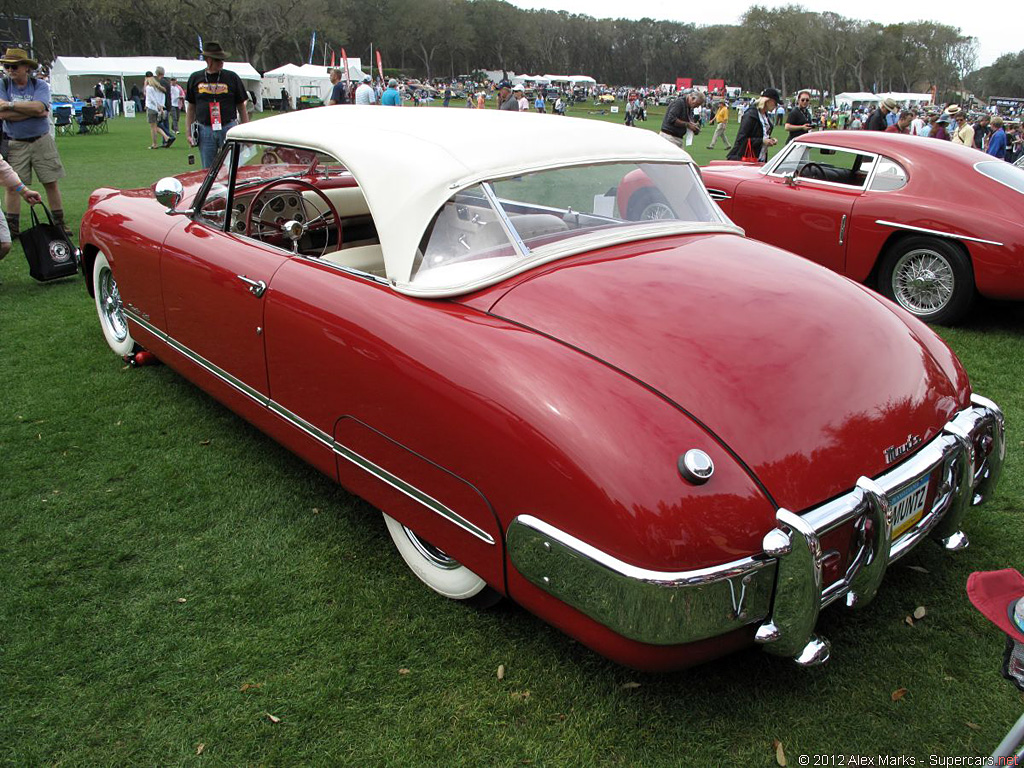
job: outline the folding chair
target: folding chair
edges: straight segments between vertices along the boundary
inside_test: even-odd
[[[57,105],[53,111],[53,117],[56,133],[58,135],[68,135],[74,133],[74,125],[72,120],[73,108],[71,105]]]

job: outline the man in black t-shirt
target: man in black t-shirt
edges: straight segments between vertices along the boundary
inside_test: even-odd
[[[342,73],[340,69],[334,68],[329,71],[329,77],[332,84],[332,91],[327,103],[328,106],[335,105],[341,105],[349,103],[346,86],[342,79]]]
[[[186,89],[186,128],[190,145],[199,147],[203,168],[211,166],[224,143],[226,131],[238,123],[246,123],[249,119],[246,105],[248,96],[240,77],[235,72],[223,69],[227,54],[218,43],[210,41],[201,52],[207,65],[205,70],[197,71],[190,76]],[[198,125],[198,137],[193,132],[193,124]]]
[[[685,140],[688,130],[695,135],[700,132],[700,127],[694,115],[694,110],[705,102],[705,95],[697,90],[691,90],[684,93],[670,104],[666,112],[661,129],[660,135],[680,147],[685,149]]]
[[[813,122],[809,106],[811,96],[810,92],[805,90],[800,92],[797,97],[797,102],[786,118],[785,129],[788,133],[787,141],[792,140],[809,132],[813,129]]]

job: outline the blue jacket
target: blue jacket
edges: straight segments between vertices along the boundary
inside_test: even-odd
[[[989,143],[986,151],[988,154],[1001,159],[1005,159],[1006,148],[1006,134],[1002,127],[1001,127],[989,137]]]

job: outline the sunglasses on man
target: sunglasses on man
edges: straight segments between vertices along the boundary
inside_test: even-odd
[[[6,63],[2,65],[5,70],[17,70],[20,65],[16,64],[12,64]]]

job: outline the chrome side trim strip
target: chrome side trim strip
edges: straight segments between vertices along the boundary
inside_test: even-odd
[[[196,364],[204,368],[228,385],[262,405],[269,406],[270,400],[266,395],[251,387],[241,380],[225,371],[196,353],[141,317],[136,313],[126,309],[125,313],[127,317],[169,345]]]
[[[998,246],[1004,246],[1004,243],[974,237],[960,234],[955,234],[947,232],[883,220],[876,220],[875,223],[879,225],[895,228],[902,229],[956,239],[976,242]]]
[[[334,440],[332,436],[246,384],[196,353],[147,321],[143,320],[135,313],[125,310],[126,315],[132,320],[189,359],[238,391],[252,399],[338,455],[344,458],[486,543],[494,546],[495,540],[492,536],[437,500],[378,465]]]
[[[491,545],[495,544],[494,538],[488,533],[437,500],[366,458],[339,443],[334,442],[333,449],[335,454],[342,457],[386,483],[484,542]]]
[[[631,565],[531,515],[519,515],[509,526],[506,537],[510,561],[527,580],[625,637],[650,644],[673,645],[714,637],[759,621],[768,615],[777,565],[772,559],[749,557],[713,567],[679,572],[656,571]]]

